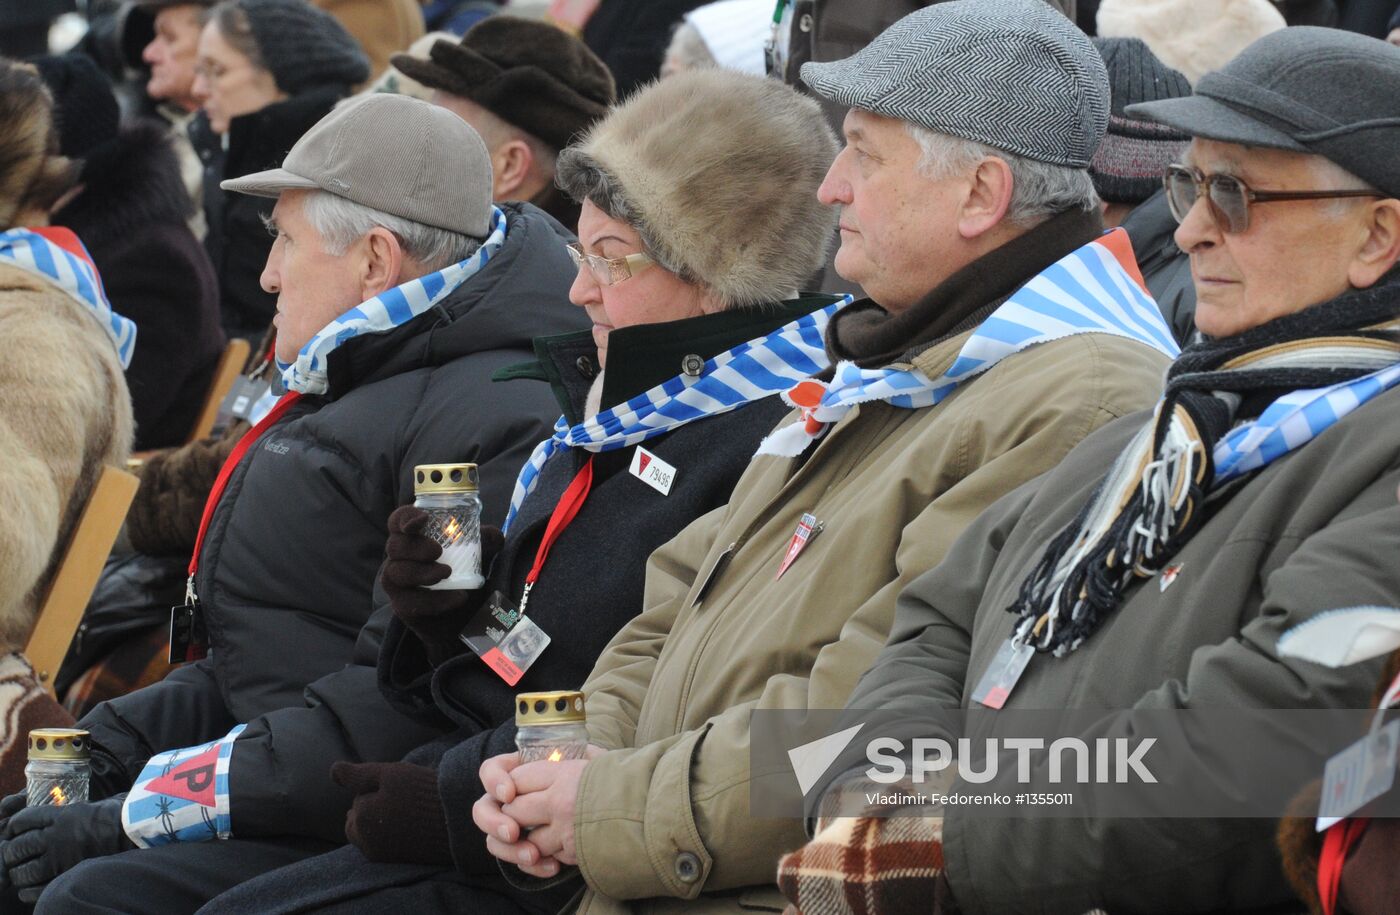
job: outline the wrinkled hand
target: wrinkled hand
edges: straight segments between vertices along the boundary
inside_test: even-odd
[[[135,847],[122,829],[121,814],[124,795],[92,803],[58,806],[27,807],[17,812],[9,819],[4,832],[6,841],[0,854],[8,873],[9,883],[19,890],[19,900],[28,903],[36,902],[47,883],[82,861],[90,858],[115,854]]]
[[[544,761],[521,764],[518,752],[490,758],[482,764],[480,775],[486,792],[473,807],[473,820],[486,836],[487,849],[494,856],[537,878],[550,878],[558,874],[562,865],[577,865],[574,831],[574,817],[582,771],[590,762],[607,751],[590,744],[584,760]]]
[[[356,796],[346,820],[345,835],[370,861],[384,863],[450,864],[452,860],[449,836],[435,769],[408,763],[371,763],[357,764],[341,761],[331,767],[331,778]]]
[[[431,586],[448,577],[452,570],[439,561],[442,547],[423,532],[430,519],[428,513],[409,504],[397,509],[389,516],[386,558],[381,579],[395,616],[424,643],[434,664],[465,650],[457,637],[485,597],[484,590],[427,590]],[[504,539],[498,528],[486,525],[481,528],[482,569],[489,570],[491,560],[500,552]]]

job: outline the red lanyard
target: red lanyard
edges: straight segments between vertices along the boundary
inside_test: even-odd
[[[251,446],[267,429],[278,421],[301,395],[297,392],[290,392],[279,399],[268,414],[241,438],[222,467],[215,481],[205,504],[189,568],[189,593],[192,594],[193,581],[198,565],[205,536],[215,510],[234,470]]]
[[[1326,831],[1324,842],[1318,865],[1318,884],[1319,896],[1324,915],[1331,915],[1335,912],[1344,863],[1349,852],[1364,832],[1369,822],[1369,818],[1350,818],[1334,825]]]
[[[537,551],[534,563],[526,577],[519,609],[523,615],[532,587],[541,573],[551,548],[562,533],[576,517],[591,489],[593,474],[593,455],[589,455],[586,461],[563,494],[548,523]]]

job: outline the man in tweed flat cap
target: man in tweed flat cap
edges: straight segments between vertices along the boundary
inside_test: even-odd
[[[1318,725],[1226,741],[1193,725],[1195,712],[1309,710],[1311,722],[1374,703],[1375,666],[1332,667],[1289,656],[1283,638],[1346,607],[1400,605],[1400,566],[1395,563],[1400,472],[1400,203],[1399,48],[1342,30],[1299,26],[1272,32],[1197,83],[1193,95],[1129,105],[1125,111],[1193,136],[1181,162],[1166,167],[1165,188],[1197,289],[1196,327],[1201,333],[1170,366],[1162,399],[1151,409],[1090,433],[1057,467],[981,513],[934,567],[901,593],[891,638],[848,700],[848,709],[872,710],[928,741],[958,737],[927,713],[974,711],[1006,723],[1025,711],[1086,712],[1043,738],[1049,746],[1119,734],[1158,743],[1154,767],[1170,758],[1198,760],[1200,768],[1158,766],[1161,788],[1189,786],[1189,803],[1141,783],[1133,795],[1143,806],[1107,812],[1103,794],[1079,794],[1072,816],[981,816],[971,805],[890,806],[879,815],[862,802],[872,783],[869,764],[849,758],[831,766],[807,795],[819,827],[814,840],[782,863],[779,883],[802,915],[882,915],[916,910],[981,915],[1120,913],[1294,912],[1301,909],[1284,880],[1273,834],[1292,792],[1268,785],[1301,784],[1330,767]],[[1313,815],[1284,829],[1284,858],[1309,911],[1393,912],[1394,898],[1339,890],[1336,875],[1359,834],[1352,859],[1387,860],[1379,811],[1367,834],[1364,820],[1335,826],[1322,838]],[[1055,760],[1020,758],[1015,791],[1057,768]],[[1323,844],[1339,855],[1331,882],[1313,859]],[[976,792],[971,766],[947,793]],[[1014,675],[1001,675],[1007,654],[1020,655]]]
[[[847,146],[827,171],[818,197],[839,210],[843,244],[836,265],[872,294],[833,316],[824,344],[838,367],[799,384],[785,395],[795,410],[765,439],[725,507],[694,522],[650,557],[642,612],[617,634],[586,679],[591,758],[541,767],[505,753],[484,762],[474,818],[492,855],[539,878],[576,865],[585,887],[582,912],[780,911],[784,904],[772,882],[778,857],[803,842],[802,823],[751,815],[750,716],[754,710],[840,707],[887,638],[898,592],[920,571],[938,562],[957,533],[997,498],[1052,467],[1090,430],[1155,400],[1173,344],[1151,301],[1138,289],[1124,236],[1103,238],[1087,164],[1106,126],[1109,92],[1102,61],[1085,35],[1040,0],[970,0],[937,5],[903,19],[855,59],[804,68],[807,84],[856,108],[846,122]],[[1105,277],[1092,292],[1067,278],[1080,270]],[[1116,328],[1108,313],[1133,313],[1135,333]],[[1055,320],[1038,309],[1049,295],[1062,305]]]

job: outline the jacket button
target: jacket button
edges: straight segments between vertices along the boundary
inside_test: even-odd
[[[799,29],[802,33],[811,33],[813,26],[813,16],[809,13],[804,13],[799,19],[798,25]]]
[[[682,373],[687,376],[692,377],[698,377],[702,374],[705,364],[705,360],[700,356],[696,354],[691,354],[684,357],[682,361]]]
[[[696,882],[700,878],[701,868],[700,858],[691,852],[682,852],[677,855],[675,862],[675,871],[678,879],[687,884]]]
[[[579,356],[575,363],[576,368],[586,381],[596,378],[597,370],[591,358],[587,356]]]

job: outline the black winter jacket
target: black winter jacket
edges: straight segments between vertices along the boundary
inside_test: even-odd
[[[1130,237],[1139,268],[1150,291],[1178,343],[1184,347],[1195,332],[1194,317],[1196,305],[1196,294],[1188,256],[1175,244],[1174,237],[1177,224],[1171,214],[1163,189],[1129,212],[1121,225]]]
[[[123,129],[118,137],[84,162],[83,191],[52,220],[73,230],[89,250],[114,309],[138,325],[137,345],[126,376],[133,402],[137,451],[181,445],[187,440],[207,392],[210,378],[225,342],[220,319],[218,282],[208,255],[187,224],[191,206],[165,126],[153,123],[140,123]]]
[[[527,613],[551,638],[551,645],[514,688],[495,675],[472,653],[460,655],[431,672],[420,641],[394,620],[381,657],[381,680],[397,705],[409,714],[443,717],[459,728],[453,735],[409,756],[412,761],[432,765],[440,755],[439,781],[457,867],[464,872],[495,871],[481,835],[471,822],[470,807],[482,792],[477,772],[485,757],[514,750],[513,697],[516,692],[575,688],[583,683],[605,645],[642,607],[646,562],[651,553],[699,517],[724,505],[760,442],[791,409],[776,394],[738,410],[690,423],[640,446],[677,469],[669,495],[663,496],[629,473],[634,447],[596,455],[593,487],[580,512],[556,542],[529,599]],[[812,296],[757,311],[739,311],[612,331],[602,403],[618,403],[678,374],[685,356],[692,353],[708,358],[833,302],[833,297]],[[586,456],[575,450],[546,463],[537,490],[523,503],[503,551],[494,561],[487,587],[504,591],[517,603],[550,515]],[[543,367],[568,394],[570,419],[578,422],[587,388],[572,370],[577,358],[593,349],[591,340],[575,338],[537,344]]]
[[[204,208],[209,231],[204,242],[219,278],[224,330],[229,337],[243,337],[256,345],[275,315],[276,296],[261,290],[260,279],[274,240],[260,218],[271,214],[276,200],[222,191],[219,182],[280,166],[290,148],[342,98],[348,90],[324,86],[269,105],[256,112],[231,119],[225,146],[221,137],[212,133],[202,113],[190,123],[191,140],[204,165]]]
[[[320,802],[348,805],[348,799],[326,776],[331,761],[362,756],[358,740],[404,752],[435,733],[388,712],[379,698],[373,669],[389,608],[375,587],[391,510],[413,500],[412,470],[416,464],[467,461],[480,464],[485,521],[501,523],[517,471],[558,413],[543,387],[489,388],[492,373],[529,355],[532,336],[580,326],[584,317],[565,297],[576,272],[563,246],[571,237],[537,208],[507,204],[508,234],[504,248],[439,307],[392,331],[350,340],[328,357],[329,395],[303,397],[254,444],[232,475],[205,537],[196,583],[209,629],[211,656],[174,672],[162,682],[99,706],[82,720],[94,736],[93,797],[125,791],[153,753],[211,740],[246,722],[231,759],[231,805],[235,834],[243,837],[301,831],[303,810]]]

